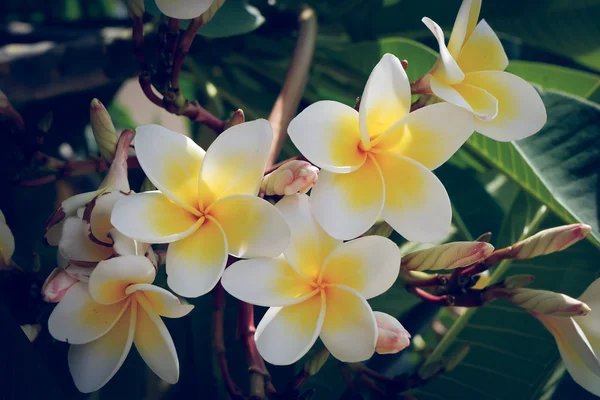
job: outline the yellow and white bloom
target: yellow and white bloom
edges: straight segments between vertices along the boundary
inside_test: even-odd
[[[290,240],[290,231],[280,212],[268,202],[257,197],[272,139],[271,127],[265,119],[233,126],[218,136],[206,153],[189,138],[156,125],[138,127],[135,143],[137,157],[148,178],[159,190],[126,196],[114,207],[111,222],[120,232],[141,242],[156,243],[169,243],[166,260],[169,287],[182,296],[195,297],[205,294],[215,286],[222,274],[229,254],[239,257],[275,257],[283,252]]]
[[[152,284],[155,277],[155,266],[144,256],[122,256],[100,262],[93,272],[88,283],[80,282],[72,286],[53,311],[48,322],[49,331],[54,338],[71,344],[68,356],[69,368],[76,387],[82,392],[91,392],[99,389],[106,384],[119,369],[127,356],[133,343],[148,366],[162,379],[172,384],[178,381],[179,365],[174,343],[161,317],[178,318],[185,316],[193,309],[192,305],[182,304],[178,298],[169,292]]]
[[[180,19],[192,19],[198,17],[210,8],[214,1],[215,0],[156,0],[156,4],[160,11],[168,17]]]
[[[554,336],[564,364],[574,380],[585,389],[600,397],[600,278],[591,284],[578,299],[590,306],[591,312],[584,316],[564,317],[549,316],[539,313],[532,313]]]
[[[365,233],[381,215],[394,229],[411,241],[422,242],[442,239],[449,231],[451,219],[450,201],[443,185],[431,171],[449,159],[473,132],[472,118],[468,112],[446,103],[431,105],[410,113],[411,91],[407,76],[398,59],[387,53],[372,71],[361,98],[360,111],[346,105],[331,101],[320,101],[309,106],[290,122],[288,130],[290,137],[298,149],[313,163],[322,169],[317,182],[311,193],[311,208],[316,219],[331,236],[340,239],[351,239]]]
[[[2,211],[0,209],[0,269],[5,268],[9,266],[15,249],[15,244],[14,237],[11,230],[6,223],[5,217]]]
[[[442,29],[432,20],[426,17],[422,20],[435,36],[439,45],[440,55],[434,67],[420,83],[429,83],[431,92],[442,99],[470,111],[474,115],[475,131],[499,141],[508,141],[522,139],[540,131],[547,119],[544,105],[539,95],[531,84],[519,77],[503,71],[509,63],[500,40],[484,19],[477,23],[482,0],[464,0],[457,16],[447,48]]]
[[[345,243],[331,237],[319,226],[311,215],[308,196],[298,194],[284,197],[276,206],[282,213],[290,226],[293,240],[282,256],[275,258],[261,258],[239,261],[230,266],[223,275],[222,285],[230,294],[248,303],[271,307],[260,322],[255,335],[257,347],[263,358],[270,363],[278,365],[292,364],[306,354],[319,337],[334,357],[346,362],[358,362],[370,358],[375,351],[378,337],[378,330],[375,315],[366,300],[381,294],[391,287],[399,274],[400,254],[398,247],[389,239],[378,236],[369,236]]]

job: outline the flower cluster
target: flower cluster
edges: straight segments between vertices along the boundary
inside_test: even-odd
[[[486,243],[451,244],[410,255],[401,262],[400,250],[389,238],[363,235],[378,221],[384,220],[409,241],[430,242],[445,239],[451,227],[452,210],[448,193],[433,171],[447,161],[475,131],[501,141],[521,139],[539,131],[547,120],[544,105],[532,85],[502,70],[509,64],[499,39],[483,19],[478,25],[480,1],[464,0],[447,47],[440,27],[428,18],[423,20],[439,41],[440,57],[429,73],[411,84],[398,57],[386,53],[372,70],[357,107],[325,100],[308,106],[289,123],[288,135],[305,159],[289,161],[265,176],[273,135],[269,122],[261,119],[228,127],[205,151],[188,137],[154,124],[136,128],[134,144],[137,161],[156,190],[133,194],[127,180],[127,156],[134,132],[124,131],[112,152],[114,128],[101,104],[93,102],[95,130],[102,130],[103,156],[113,163],[100,189],[66,199],[46,223],[46,241],[59,247],[59,265],[44,285],[45,300],[58,303],[48,321],[52,337],[70,343],[69,366],[76,385],[83,393],[99,389],[118,371],[133,343],[153,372],[169,383],[178,381],[179,368],[176,348],[161,317],[178,318],[187,315],[193,308],[165,289],[152,285],[159,265],[151,245],[167,245],[165,261],[168,287],[179,296],[198,297],[210,292],[219,282],[233,296],[250,304],[269,307],[255,334],[256,345],[263,358],[274,365],[293,364],[307,353],[319,337],[331,355],[346,363],[367,360],[375,353],[395,353],[409,345],[410,335],[395,318],[372,309],[367,301],[389,290],[401,271],[461,268],[487,258],[494,249]],[[600,364],[582,330],[593,318],[578,320],[588,309],[575,300],[558,306],[551,302],[548,309],[531,310],[555,335],[570,370],[583,367],[567,360],[573,346],[586,351],[586,367],[600,376]],[[213,1],[156,0],[161,11],[174,18],[195,18],[213,7]],[[505,295],[523,307],[552,295],[513,289]],[[412,94],[436,95],[437,103],[411,111]],[[578,341],[561,342],[563,325],[568,327]],[[13,248],[2,243],[0,263],[9,258]],[[534,240],[538,254],[547,235]],[[586,291],[581,300],[591,300]]]

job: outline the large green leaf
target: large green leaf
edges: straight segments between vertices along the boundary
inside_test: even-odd
[[[428,360],[434,360],[462,345],[468,344],[472,347],[464,361],[454,370],[435,379],[415,392],[415,396],[420,399],[536,399],[548,394],[554,389],[548,381],[561,360],[553,338],[538,321],[522,309],[503,301],[497,301],[480,308],[471,308],[455,322]],[[496,281],[509,274],[534,274],[537,280],[530,286],[564,293],[577,297],[598,275],[598,268],[589,261],[598,256],[598,250],[587,241],[583,241],[562,252],[532,259],[501,263],[492,274],[492,281]],[[537,230],[559,225],[560,220],[529,195],[523,192],[515,200],[511,211],[505,220],[500,236],[505,244],[530,235]]]
[[[467,142],[466,148],[480,156],[520,185],[527,191],[557,214],[565,222],[582,221],[592,226],[594,232],[589,236],[598,246],[600,235],[600,218],[598,212],[598,188],[600,157],[600,108],[595,104],[558,93],[542,92],[548,115],[548,122],[540,132],[526,139],[517,142],[507,143],[498,142],[478,134],[473,135]]]

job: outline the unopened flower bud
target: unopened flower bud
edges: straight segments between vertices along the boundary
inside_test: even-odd
[[[79,281],[79,280],[70,275],[62,268],[58,267],[53,270],[44,283],[42,289],[43,300],[49,303],[57,303],[63,298],[69,288]]]
[[[305,194],[315,184],[318,178],[319,169],[306,161],[296,160],[286,163],[264,177],[262,182],[260,192],[269,195],[290,195],[298,193]]]
[[[469,353],[471,346],[469,345],[464,345],[449,356],[450,357],[446,360],[445,369],[447,372],[451,371],[459,365]]]
[[[111,118],[103,104],[97,99],[93,99],[90,106],[90,117],[92,130],[100,152],[102,156],[106,161],[111,162],[113,161],[118,139],[116,131]]]
[[[410,345],[410,341],[411,335],[401,324],[397,319],[388,314],[380,312],[374,312],[376,322],[378,329],[378,336],[376,344],[376,352],[379,354],[393,354],[397,353]]]
[[[378,236],[389,237],[392,233],[394,230],[388,223],[383,220],[379,220],[362,236],[372,236],[374,235]]]
[[[515,259],[528,259],[564,250],[587,236],[592,231],[589,225],[578,223],[579,224],[566,225],[540,231],[536,234],[512,246],[511,256]]]
[[[144,2],[144,0],[127,0],[127,6],[129,14],[131,18],[139,18],[143,17],[145,9]]]
[[[32,342],[36,339],[39,334],[41,330],[41,325],[39,324],[27,324],[25,325],[21,325],[21,328],[29,340],[31,342]]]
[[[587,315],[591,310],[588,305],[581,301],[570,297],[564,294],[549,291],[520,288],[515,289],[506,290],[507,299],[516,305],[526,309],[529,311],[543,314],[551,316],[561,317],[582,316]]]
[[[232,115],[224,124],[224,130],[228,129],[229,128],[240,124],[245,122],[245,115],[242,109],[237,109]]]
[[[491,244],[483,242],[454,242],[407,254],[402,260],[401,270],[416,270],[420,271],[433,270],[445,270],[468,266],[483,259],[493,252],[494,248]]]
[[[313,354],[310,358],[304,365],[304,372],[310,376],[316,375],[329,358],[330,353],[326,348],[322,348]]]
[[[520,275],[515,275],[507,277],[504,281],[504,287],[508,289],[513,289],[525,287],[535,280],[535,276],[528,274],[518,274]]]

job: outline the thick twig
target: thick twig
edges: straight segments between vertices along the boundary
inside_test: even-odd
[[[314,12],[311,8],[305,7],[300,14],[299,19],[299,33],[296,45],[284,83],[280,93],[268,118],[273,128],[274,138],[269,155],[267,165],[270,166],[275,163],[287,136],[287,128],[291,120],[295,114],[302,98],[307,81],[315,46],[317,29],[317,21]]]
[[[226,350],[224,338],[224,320],[225,298],[225,292],[220,282],[213,288],[213,302],[212,325],[212,334],[213,350],[218,360],[222,378],[226,389],[229,395],[233,399],[243,399],[245,398],[240,388],[230,375],[226,355]]]
[[[202,25],[202,16],[201,16],[191,20],[189,25],[179,42],[179,46],[173,58],[173,68],[171,82],[173,88],[179,88],[179,76],[181,68],[193,41],[198,31]]]
[[[257,349],[254,337],[256,330],[254,322],[254,305],[239,301],[239,308],[238,328],[242,342],[245,348],[248,367],[250,374],[250,399],[265,399],[265,382],[269,381],[270,377],[265,364]]]

